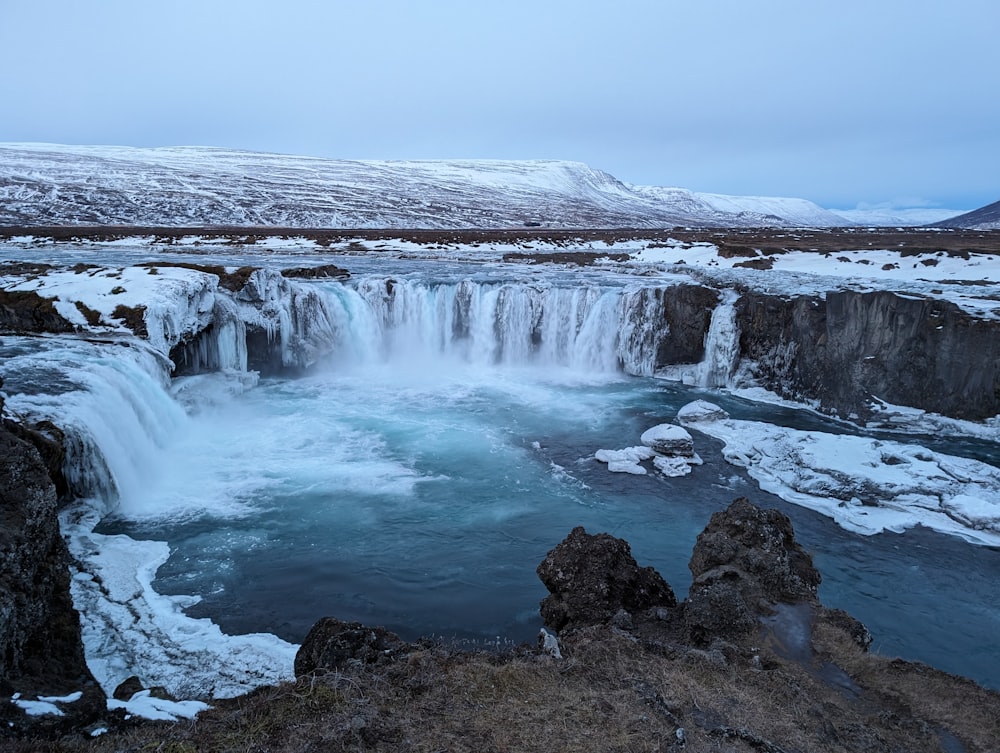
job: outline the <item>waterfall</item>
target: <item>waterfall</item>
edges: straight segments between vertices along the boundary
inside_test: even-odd
[[[447,358],[484,366],[518,366],[529,365],[566,367],[588,372],[607,373],[622,370],[632,374],[653,374],[659,341],[669,333],[656,323],[662,321],[662,296],[653,296],[649,290],[604,286],[561,287],[539,284],[464,281],[433,284],[368,276],[349,285],[329,284],[324,288],[330,299],[332,326],[338,333],[334,350],[338,363],[405,360],[411,363],[422,358]]]
[[[118,499],[140,494],[149,474],[156,471],[159,452],[172,434],[182,428],[187,418],[182,408],[167,392],[170,363],[142,341],[96,342],[68,338],[33,342],[33,349],[5,359],[4,368],[9,408],[30,420],[50,420],[58,424],[67,436],[65,472],[75,494],[104,502],[102,513],[109,512]]]
[[[735,304],[738,298],[737,292],[730,290],[725,290],[721,301],[712,314],[710,325],[706,335],[704,360],[699,364],[695,372],[695,385],[710,388],[718,388],[728,386],[739,356],[739,332],[736,316]]]

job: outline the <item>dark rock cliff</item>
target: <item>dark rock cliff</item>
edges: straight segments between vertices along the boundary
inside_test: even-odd
[[[810,297],[784,298],[750,291],[743,294],[737,304],[741,357],[752,360],[751,375],[766,387],[790,399],[818,400],[823,409],[845,417],[854,414],[866,419],[877,400],[970,420],[980,420],[1000,413],[1000,322],[975,318],[948,301],[901,295],[886,291],[864,293],[848,291],[829,292],[824,300]]]
[[[667,327],[669,336],[660,341],[656,356],[656,368],[672,364],[697,363],[704,358],[706,337],[713,312],[719,301],[719,294],[716,290],[700,286],[684,285],[663,290],[659,289],[650,290],[647,294],[663,298],[663,324]]]
[[[88,668],[84,657],[79,616],[72,604],[70,592],[69,554],[58,529],[56,489],[37,450],[0,425],[0,542],[0,714],[8,723],[4,732],[29,726],[50,725],[60,728],[86,723],[104,710],[104,696]],[[65,707],[65,717],[28,717],[8,704],[7,699],[17,691],[27,698],[37,695],[64,696],[82,690],[84,698]]]

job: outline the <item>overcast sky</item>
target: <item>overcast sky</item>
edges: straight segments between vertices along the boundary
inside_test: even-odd
[[[648,0],[504,0],[274,0],[0,0],[0,140],[146,146],[206,145],[344,158],[553,158],[584,161],[630,183],[675,186],[719,193],[800,196],[835,209],[880,204],[971,209],[1000,199],[1000,8],[998,0]]]

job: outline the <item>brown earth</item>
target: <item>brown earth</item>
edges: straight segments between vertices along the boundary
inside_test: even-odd
[[[592,242],[620,243],[632,240],[702,242],[720,244],[720,253],[733,256],[771,255],[795,250],[824,253],[863,249],[899,249],[906,255],[941,252],[949,255],[1000,254],[1000,231],[985,231],[915,228],[856,228],[804,229],[790,228],[712,229],[669,228],[659,229],[574,229],[518,228],[486,230],[311,229],[270,227],[196,227],[184,228],[92,226],[19,226],[0,228],[0,240],[20,236],[32,236],[60,241],[107,241],[130,237],[153,237],[157,242],[169,245],[183,239],[223,239],[235,246],[255,245],[273,237],[293,237],[312,240],[321,246],[358,241],[384,241],[401,240],[424,244],[477,244],[495,242],[527,244],[541,242],[566,247]]]

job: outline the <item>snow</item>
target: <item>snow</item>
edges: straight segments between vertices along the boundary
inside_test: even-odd
[[[640,438],[642,445],[629,447],[619,450],[600,449],[593,454],[596,460],[607,464],[609,472],[644,475],[648,472],[641,462],[652,460],[654,467],[664,475],[674,477],[689,474],[693,465],[698,465],[703,462],[692,450],[692,437],[683,427],[669,424],[660,424],[645,431]]]
[[[630,186],[601,171],[581,163],[552,160],[466,160],[366,161],[338,160],[199,147],[144,148],[0,143],[0,224],[92,224],[115,225],[427,228],[514,227],[533,222],[549,227],[660,227],[676,225],[753,226],[765,225],[842,226],[844,219],[800,198],[737,197],[695,193],[681,189]]]
[[[686,430],[679,426],[671,424],[660,424],[647,430],[641,435],[640,440],[645,446],[654,448],[661,444],[672,445],[691,441],[691,436]]]
[[[137,716],[151,720],[174,721],[181,719],[193,719],[199,712],[212,708],[207,704],[200,701],[172,701],[158,698],[151,695],[149,689],[135,693],[128,701],[122,701],[112,698],[108,698],[108,709],[124,709],[127,715]]]
[[[764,490],[829,516],[845,529],[867,535],[888,531],[900,532],[917,524],[979,544],[1000,546],[1000,469],[978,461],[934,452],[924,447],[865,437],[796,430],[759,422],[733,420],[714,405],[700,401],[681,408],[678,417],[682,424],[725,442],[724,457],[729,463],[745,468]]]
[[[737,267],[747,258],[719,256],[715,245],[705,243],[687,244],[674,241],[666,244],[651,244],[630,254],[630,261],[623,263],[646,273],[656,270],[666,273],[687,272],[694,278],[707,284],[724,288],[746,288],[781,296],[812,296],[824,298],[829,291],[848,290],[863,292],[890,290],[899,294],[948,300],[974,316],[1000,320],[1000,254],[974,254],[968,259],[936,252],[908,256],[898,249],[857,249],[828,254],[805,251],[793,251],[767,256],[772,262],[772,269],[760,270]]]
[[[956,217],[971,210],[965,209],[957,209],[922,207],[910,207],[906,208],[887,206],[883,207],[860,207],[853,209],[830,209],[831,212],[844,218],[846,224],[862,226],[887,227],[903,227],[929,225]]]
[[[10,701],[23,710],[30,716],[52,715],[59,716],[64,716],[64,712],[56,704],[74,703],[82,697],[82,690],[65,696],[40,696],[33,700],[22,698],[22,694],[14,693]]]
[[[164,266],[154,267],[94,267],[89,269],[57,270],[11,284],[0,278],[0,286],[13,291],[33,290],[43,297],[57,299],[56,308],[70,322],[83,328],[89,328],[88,322],[76,304],[80,303],[102,315],[98,328],[129,331],[120,321],[113,318],[113,313],[119,305],[130,309],[145,307],[144,317],[152,346],[165,354],[182,339],[189,338],[206,327],[212,318],[218,279],[216,275],[185,268]]]
[[[151,586],[157,569],[169,558],[169,550],[165,542],[137,541],[123,535],[100,535],[93,531],[97,516],[78,507],[64,511],[60,526],[74,556],[86,564],[86,572],[77,572],[71,583],[74,602],[80,612],[83,637],[89,667],[109,697],[118,684],[141,668],[145,683],[164,687],[176,698],[234,697],[261,685],[292,679],[294,658],[298,647],[269,634],[226,635],[211,620],[188,617],[183,610],[199,601],[197,597],[158,594]]]

